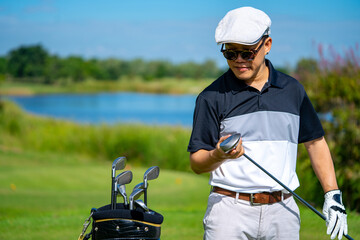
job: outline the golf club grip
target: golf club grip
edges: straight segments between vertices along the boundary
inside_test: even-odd
[[[267,171],[260,165],[244,153],[243,156],[246,158],[259,168],[265,173],[278,183],[280,185],[293,195],[296,198],[306,206],[309,208],[324,220],[326,220],[326,217],[317,210],[303,199],[290,189],[284,184],[275,177],[270,173]],[[347,239],[352,240],[354,239],[348,235],[344,235]]]

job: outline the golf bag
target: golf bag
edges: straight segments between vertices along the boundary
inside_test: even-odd
[[[83,229],[78,239],[80,240],[93,238],[91,240],[111,240],[136,239],[140,240],[151,239],[156,240],[160,238],[161,225],[163,221],[163,216],[147,207],[147,195],[148,181],[156,179],[159,175],[160,168],[156,166],[150,168],[144,173],[143,182],[135,186],[129,198],[129,202],[128,204],[125,188],[125,184],[129,184],[132,180],[133,175],[131,171],[125,171],[116,176],[116,171],[125,169],[126,157],[119,157],[113,161],[111,169],[111,204],[103,206],[97,209],[93,208],[90,215],[85,221]],[[118,193],[124,197],[124,203],[116,203]],[[92,219],[92,228],[90,233],[85,234],[87,229],[91,223]],[[143,193],[145,202],[136,201]]]
[[[125,207],[123,203],[116,204],[116,209],[111,210],[111,205],[106,205],[97,209],[92,209],[88,221],[85,221],[83,232],[78,239],[105,240],[144,239],[160,239],[161,227],[163,220],[163,215],[151,210],[146,212],[142,208],[138,207],[134,210],[130,210]],[[90,224],[92,217],[92,227],[91,232],[85,235],[86,229]]]

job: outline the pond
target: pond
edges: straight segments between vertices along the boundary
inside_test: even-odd
[[[56,118],[70,120],[79,123],[97,124],[134,123],[140,123],[150,125],[178,125],[187,127],[191,127],[196,95],[179,95],[157,94],[133,93],[121,93],[107,93],[85,94],[51,94],[27,96],[9,96],[7,98],[15,102],[26,111],[35,114]]]

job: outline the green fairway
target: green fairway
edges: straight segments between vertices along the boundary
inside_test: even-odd
[[[6,149],[0,149],[0,239],[12,240],[27,239],[77,239],[82,229],[82,225],[92,207],[99,207],[110,203],[111,159],[107,162],[84,158],[73,155],[67,156],[59,154],[25,152]],[[205,211],[207,198],[209,191],[208,180],[207,176],[200,176],[195,174],[161,169],[159,179],[149,182],[149,192],[148,203],[150,208],[163,214],[165,219],[162,225],[161,239],[202,239],[202,218]],[[307,209],[301,207],[302,220],[301,239],[327,239],[324,221]],[[350,235],[355,239],[360,239],[360,233],[357,227],[360,223],[360,217],[350,212],[349,221]],[[128,195],[134,185],[140,182],[146,168],[135,168],[128,164],[126,170],[132,170],[134,175],[133,181],[127,188]]]
[[[93,207],[100,207],[110,203],[111,162],[97,162],[93,160],[79,159],[74,156],[66,156],[49,154],[23,153],[0,151],[0,239],[76,239],[81,232],[83,223]],[[161,170],[159,178],[149,182],[148,206],[164,215],[165,220],[162,226],[162,233],[163,239],[201,239],[202,231],[201,221],[206,205],[206,201],[209,190],[206,177],[193,174],[173,171]],[[126,169],[133,171],[134,177],[132,183],[127,186],[127,193],[131,191],[132,187],[141,181],[146,168],[133,168],[128,164]]]

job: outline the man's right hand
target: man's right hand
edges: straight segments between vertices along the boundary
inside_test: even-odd
[[[221,138],[218,142],[215,149],[208,151],[210,150],[201,149],[196,152],[190,153],[190,164],[193,171],[198,174],[210,172],[216,169],[227,159],[234,159],[238,158],[245,153],[242,144],[242,138],[239,142],[235,149],[226,154],[220,147],[220,143],[226,139],[231,136],[228,135]]]
[[[226,153],[220,148],[220,144],[232,135],[226,135],[228,136],[221,137],[216,146],[216,151],[218,152],[220,160],[221,159],[235,159],[240,157],[245,153],[244,149],[242,145],[242,138],[240,138],[240,140],[236,147],[232,150],[230,152]]]

